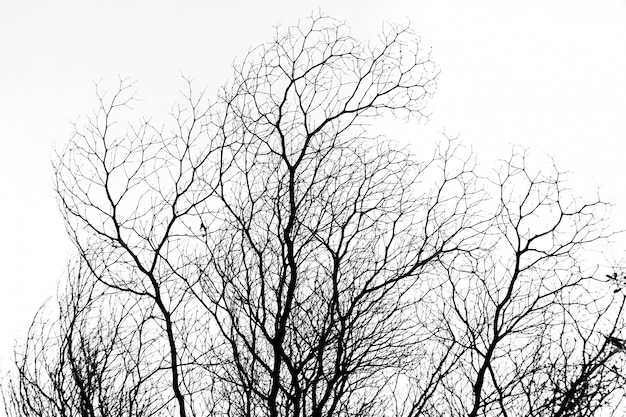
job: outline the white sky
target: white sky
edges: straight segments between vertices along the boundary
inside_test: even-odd
[[[114,82],[119,74],[137,79],[140,97],[148,101],[141,111],[163,121],[182,84],[180,72],[195,77],[198,86],[207,85],[210,93],[227,80],[233,59],[244,55],[250,47],[271,39],[275,23],[293,24],[321,6],[328,15],[347,21],[359,37],[374,37],[384,20],[399,22],[411,21],[442,70],[432,107],[433,116],[425,128],[395,131],[429,143],[444,129],[471,144],[485,163],[493,158],[506,156],[511,143],[554,155],[559,166],[595,180],[606,197],[617,205],[613,213],[617,228],[626,226],[626,163],[626,0],[477,1],[419,0],[301,1],[225,1],[215,5],[208,1],[109,1],[105,2],[0,0],[0,217],[2,221],[0,247],[0,372],[6,372],[14,340],[26,327],[39,305],[55,292],[71,250],[53,195],[51,163],[56,143],[59,147],[70,136],[70,120],[95,108],[93,81]]]

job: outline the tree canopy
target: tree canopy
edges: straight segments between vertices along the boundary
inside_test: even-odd
[[[445,137],[432,153],[422,143],[409,147],[367,133],[370,121],[388,116],[424,119],[439,71],[411,28],[386,24],[376,42],[362,42],[352,37],[346,24],[318,14],[293,27],[278,30],[275,39],[252,50],[234,70],[234,79],[211,101],[188,80],[184,103],[174,106],[169,123],[159,125],[149,120],[127,123],[136,97],[133,83],[123,78],[112,95],[97,91],[99,108],[81,124],[55,161],[55,189],[67,230],[78,251],[52,318],[43,308],[33,322],[25,342],[16,349],[15,369],[4,384],[5,409],[10,416],[352,416],[584,416],[617,414],[624,395],[624,278],[619,269],[605,277],[584,255],[611,235],[605,216],[606,205],[599,197],[580,198],[553,162],[537,164],[529,152],[515,147],[510,156],[485,170],[457,139]]]

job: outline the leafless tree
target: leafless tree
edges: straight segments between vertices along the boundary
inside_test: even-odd
[[[607,397],[622,398],[623,378],[613,368],[618,352],[608,341],[623,330],[624,296],[619,292],[614,292],[597,276],[597,271],[586,266],[583,253],[606,234],[603,212],[606,207],[600,200],[582,201],[567,188],[566,176],[548,163],[534,169],[530,167],[526,153],[519,151],[503,163],[492,180],[494,200],[497,204],[493,221],[478,251],[463,254],[446,266],[447,277],[441,288],[441,315],[450,338],[459,342],[459,367],[442,381],[448,396],[449,408],[459,415],[547,416],[594,415],[607,406]]]
[[[567,188],[567,177],[556,169],[535,169],[524,151],[517,150],[493,172],[482,172],[474,155],[454,139],[446,139],[427,157],[422,146],[405,146],[368,134],[368,122],[391,116],[422,119],[438,72],[411,29],[387,25],[375,43],[354,40],[345,24],[324,16],[315,16],[278,33],[273,42],[252,50],[235,70],[234,79],[211,104],[187,82],[184,105],[173,107],[171,123],[159,126],[148,120],[126,124],[125,116],[135,101],[133,84],[122,79],[113,97],[98,93],[99,108],[75,134],[56,162],[56,189],[63,215],[82,262],[68,293],[60,297],[61,320],[47,325],[37,318],[16,361],[17,372],[4,391],[11,414],[60,415],[105,415],[342,416],[590,416],[613,410],[623,397],[624,295],[608,282],[585,260],[585,252],[608,236],[601,199],[581,200]]]
[[[120,129],[113,115],[121,109],[129,109],[134,100],[133,84],[120,80],[119,88],[111,98],[98,92],[99,110],[87,120],[84,128],[77,128],[69,146],[60,154],[56,165],[56,189],[69,232],[83,260],[98,283],[112,291],[123,294],[149,309],[154,340],[159,341],[159,349],[154,349],[147,360],[160,371],[152,383],[160,385],[167,384],[172,395],[152,399],[171,413],[177,408],[181,417],[187,415],[197,391],[207,391],[196,384],[210,384],[210,376],[193,374],[199,368],[190,366],[211,353],[211,343],[205,330],[208,323],[194,310],[193,301],[181,276],[186,276],[190,267],[188,251],[193,251],[194,242],[202,240],[206,233],[205,225],[200,223],[203,215],[211,215],[209,201],[213,193],[212,177],[220,172],[213,169],[219,149],[206,134],[207,107],[203,107],[203,95],[194,98],[189,90],[186,108],[177,107],[172,111],[173,126],[170,131],[155,127],[148,121]]]
[[[40,310],[31,325],[23,345],[16,347],[15,354],[16,373],[13,379],[8,380],[3,393],[7,416],[141,416],[154,415],[158,408],[151,402],[158,389],[152,382],[151,375],[159,370],[146,367],[145,357],[151,354],[155,341],[148,329],[150,311],[118,294],[109,294],[99,290],[93,277],[81,262],[69,269],[67,287],[58,295],[56,312],[51,305]]]

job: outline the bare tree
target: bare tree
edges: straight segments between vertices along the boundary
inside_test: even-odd
[[[593,415],[606,406],[607,397],[622,395],[623,378],[611,368],[616,352],[606,339],[623,330],[624,295],[611,292],[603,281],[596,277],[597,270],[585,266],[583,250],[592,248],[592,244],[605,236],[604,215],[605,205],[599,200],[585,202],[575,197],[567,187],[565,175],[549,164],[542,164],[540,169],[531,169],[526,152],[518,152],[502,164],[492,182],[497,208],[491,225],[479,250],[459,256],[447,267],[446,282],[441,286],[442,313],[449,335],[461,344],[459,367],[443,381],[450,394],[450,407],[460,415],[476,416],[489,415],[521,415],[536,416]]]
[[[172,128],[167,133],[146,121],[120,129],[113,116],[120,110],[130,108],[135,99],[133,85],[123,78],[116,93],[111,97],[98,93],[99,108],[82,129],[77,127],[69,146],[60,154],[56,165],[56,189],[69,233],[94,279],[109,290],[128,296],[150,311],[153,336],[159,345],[146,360],[160,370],[151,383],[159,385],[168,384],[170,394],[155,400],[172,413],[177,407],[180,417],[185,417],[198,389],[196,384],[200,377],[193,374],[190,364],[211,352],[211,342],[203,331],[207,323],[199,316],[194,317],[193,300],[179,276],[186,276],[189,265],[187,249],[192,251],[194,241],[202,241],[204,223],[198,224],[203,215],[209,214],[209,200],[213,194],[211,180],[216,173],[214,157],[219,149],[206,134],[208,107],[204,106],[202,93],[198,97],[186,96],[188,108],[177,107],[172,110]],[[201,377],[202,385],[209,383],[207,374]],[[200,344],[201,352],[193,351]]]
[[[315,16],[277,34],[274,41],[251,51],[212,105],[187,82],[185,105],[173,107],[170,128],[151,123],[123,124],[135,98],[132,84],[122,79],[113,97],[98,93],[99,108],[74,135],[56,161],[56,189],[63,215],[82,262],[76,283],[60,300],[61,320],[48,325],[35,321],[21,354],[16,356],[17,372],[4,391],[11,415],[47,415],[44,409],[63,415],[106,415],[343,416],[592,416],[613,409],[623,398],[624,297],[586,265],[583,252],[608,236],[601,199],[582,201],[567,188],[566,177],[557,170],[533,169],[525,152],[517,151],[494,172],[481,173],[474,155],[453,139],[445,139],[429,157],[415,156],[414,149],[368,134],[368,122],[388,115],[422,119],[438,72],[411,29],[386,25],[375,44],[354,40],[345,24],[323,16]],[[52,325],[56,337],[46,336]],[[99,326],[106,331],[90,335]]]
[[[33,321],[23,345],[16,347],[15,354],[16,373],[14,378],[8,381],[4,390],[5,410],[9,416],[141,416],[154,415],[158,408],[151,400],[158,393],[156,385],[151,383],[151,374],[157,370],[146,367],[145,357],[150,355],[155,343],[150,331],[145,330],[148,326],[150,310],[117,294],[109,294],[98,289],[95,280],[83,263],[78,263],[69,270],[67,286],[58,296],[57,312],[42,307]]]
[[[446,255],[462,249],[484,221],[469,214],[475,202],[474,175],[464,161],[451,168],[454,152],[436,155],[430,164],[418,164],[407,151],[367,135],[361,121],[388,112],[421,117],[425,100],[433,86],[435,70],[427,55],[421,53],[418,41],[409,30],[392,26],[383,33],[379,47],[356,43],[336,21],[322,19],[292,29],[253,55],[237,72],[233,90],[223,93],[228,109],[218,129],[228,150],[221,162],[222,172],[217,190],[225,211],[225,218],[207,247],[210,264],[199,264],[198,280],[190,286],[212,314],[227,345],[222,378],[229,388],[224,409],[246,416],[267,415],[378,415],[388,404],[404,368],[411,366],[413,346],[420,341],[411,329],[411,307],[428,294],[428,283],[420,278]],[[416,185],[432,171],[442,180],[420,195]]]

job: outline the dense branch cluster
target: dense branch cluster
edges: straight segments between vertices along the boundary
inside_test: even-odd
[[[602,201],[578,199],[568,187],[565,175],[549,164],[535,169],[525,151],[516,150],[491,172],[482,172],[474,156],[454,139],[444,139],[430,158],[420,158],[391,140],[367,135],[368,120],[389,115],[422,118],[437,77],[436,68],[410,29],[387,25],[376,43],[357,42],[342,23],[319,15],[278,33],[274,41],[251,51],[212,105],[188,83],[184,106],[175,107],[167,129],[149,122],[123,124],[135,97],[132,83],[122,79],[114,96],[98,93],[99,109],[76,132],[55,163],[55,188],[68,231],[79,253],[69,270],[67,288],[59,294],[56,321],[43,309],[34,320],[25,343],[16,349],[16,368],[4,385],[5,409],[10,416],[315,416],[589,416],[615,413],[623,399],[625,350],[623,274],[607,275],[585,266],[585,251],[608,236]]]

